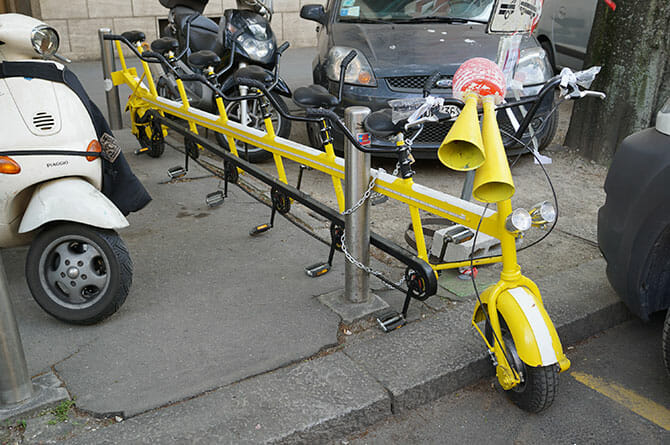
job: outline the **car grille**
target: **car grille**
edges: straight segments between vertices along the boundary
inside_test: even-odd
[[[422,90],[426,81],[429,76],[403,76],[399,77],[393,77],[385,78],[390,89],[395,91]],[[451,89],[451,80],[452,76],[443,76],[437,81],[447,81],[448,85],[442,87],[438,87],[435,89]],[[432,86],[436,88],[436,85]]]
[[[422,131],[414,142],[417,144],[426,144],[438,146],[443,140],[450,129],[453,122],[448,122],[444,123],[425,123]],[[513,147],[519,145],[508,135],[512,135],[516,132],[506,113],[500,112],[498,115],[498,120],[502,135],[503,143],[506,148]],[[533,129],[539,129],[543,120],[538,118],[532,122]],[[522,139],[524,143],[528,142],[530,136],[528,130]],[[407,132],[406,137],[412,136],[413,132]]]

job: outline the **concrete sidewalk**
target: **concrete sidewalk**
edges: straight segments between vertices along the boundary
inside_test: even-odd
[[[347,326],[315,297],[344,288],[344,258],[338,254],[333,272],[316,280],[306,277],[303,267],[326,258],[328,246],[280,216],[274,229],[260,237],[249,238],[249,229],[268,220],[271,209],[233,185],[223,206],[211,210],[203,203],[206,194],[219,188],[220,181],[195,165],[185,180],[166,183],[166,169],[183,163],[183,156],[170,148],[160,159],[131,155],[137,144],[127,128],[117,133],[134,170],[153,196],[153,202],[144,210],[130,216],[130,227],[121,232],[135,262],[134,279],[128,300],[117,314],[99,325],[88,327],[70,326],[48,317],[30,297],[23,273],[26,248],[2,251],[31,375],[54,370],[75,400],[81,415],[118,418],[124,421],[94,430],[76,429],[56,438],[68,437],[68,443],[194,443],[325,442],[362,430],[383,418],[416,407],[493,373],[485,347],[469,323],[474,303],[471,297],[460,301],[435,296],[423,303],[412,301],[410,325],[385,335],[369,321]],[[629,315],[606,281],[603,259],[594,259],[575,268],[533,276],[543,293],[545,303],[566,347],[626,319]],[[286,52],[284,75],[292,87],[308,83],[313,49]],[[105,110],[98,63],[80,63],[72,66],[93,98]],[[377,292],[396,309],[404,297],[396,291]],[[375,268],[395,272],[395,267],[375,262]],[[563,201],[565,206],[578,205],[578,196]],[[33,440],[29,423],[24,436],[26,444]],[[594,247],[586,239],[578,242]]]

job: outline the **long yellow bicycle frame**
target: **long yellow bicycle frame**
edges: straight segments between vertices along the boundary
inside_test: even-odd
[[[519,357],[528,365],[535,366],[558,363],[562,372],[569,367],[554,327],[544,309],[538,288],[533,282],[521,274],[516,255],[515,236],[505,229],[505,220],[512,210],[510,199],[499,203],[495,211],[418,184],[411,179],[403,179],[379,170],[372,170],[372,175],[376,177],[375,191],[408,205],[416,241],[419,258],[429,264],[435,272],[454,268],[503,262],[503,270],[500,281],[482,293],[481,300],[487,310],[492,329],[498,341],[489,342],[476,324],[485,319],[483,308],[477,305],[472,322],[496,357],[498,364],[497,374],[504,388],[508,389],[520,383],[520,377],[510,364],[502,338],[499,314],[505,319],[515,343]],[[232,152],[238,157],[235,140],[265,149],[273,154],[279,180],[288,183],[282,159],[287,159],[331,175],[340,212],[345,209],[341,181],[345,177],[344,160],[335,156],[332,145],[326,143],[325,152],[276,136],[270,118],[265,120],[266,132],[228,120],[222,98],[216,97],[217,115],[190,107],[182,80],[176,80],[181,99],[181,103],[158,96],[148,63],[141,61],[148,88],[139,77],[136,69],[128,67],[122,53],[120,42],[116,40],[117,50],[122,69],[111,74],[114,85],[127,85],[132,91],[127,108],[132,112],[151,109],[186,120],[192,132],[196,133],[199,126],[225,135]],[[430,264],[419,210],[423,210],[494,237],[501,242],[502,255],[493,257],[437,264]],[[553,354],[548,353],[547,348],[552,349]]]

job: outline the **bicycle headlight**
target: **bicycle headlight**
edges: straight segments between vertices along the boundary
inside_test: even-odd
[[[44,58],[50,58],[58,51],[59,45],[59,37],[56,30],[46,25],[40,25],[33,28],[31,35],[31,43],[35,51]]]
[[[554,205],[548,201],[543,201],[533,206],[530,212],[530,215],[532,219],[532,225],[537,227],[544,228],[549,224],[551,224],[556,221],[557,214],[556,209]]]
[[[356,49],[357,55],[349,65],[345,77],[345,83],[366,86],[376,86],[377,82],[371,67],[364,55]],[[354,48],[342,47],[337,46],[332,48],[329,52],[326,68],[327,77],[331,80],[337,82],[340,77],[340,69],[342,61],[350,52]]]
[[[518,208],[513,211],[508,217],[506,221],[506,230],[513,234],[518,234],[526,231],[530,228],[532,224],[532,220],[531,216],[528,211],[522,208]]]
[[[519,60],[516,67],[514,75],[514,79],[524,85],[524,95],[530,95],[537,94],[541,88],[543,83],[547,81],[552,75],[552,71],[545,52],[541,47],[533,47],[521,50]]]

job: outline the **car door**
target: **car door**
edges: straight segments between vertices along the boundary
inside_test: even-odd
[[[578,70],[582,69],[597,4],[597,0],[548,0],[544,2],[542,17],[535,34],[541,42],[551,41],[554,59],[554,63],[557,68],[568,67]]]

